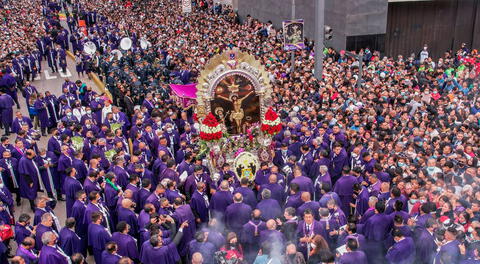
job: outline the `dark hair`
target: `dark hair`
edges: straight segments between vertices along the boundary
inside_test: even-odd
[[[385,202],[383,201],[378,201],[375,206],[375,208],[379,213],[383,213],[385,210]]]
[[[355,251],[358,249],[358,243],[356,239],[351,238],[350,237],[347,241],[346,245],[350,250]]]
[[[127,228],[128,225],[126,221],[120,221],[116,226],[116,230],[119,232],[124,232]]]

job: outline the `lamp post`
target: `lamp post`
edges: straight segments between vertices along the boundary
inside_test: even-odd
[[[295,50],[292,50],[291,59],[291,72],[293,73],[295,69]],[[294,20],[295,18],[295,14],[296,0],[292,0],[291,15],[291,19]],[[286,34],[286,32],[283,33]]]
[[[314,75],[317,80],[321,80],[323,72],[323,61],[324,57],[323,50],[323,46],[325,30],[325,0],[315,0],[315,56],[315,60]]]

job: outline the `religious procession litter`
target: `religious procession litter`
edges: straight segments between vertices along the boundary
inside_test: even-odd
[[[71,263],[125,264],[130,263],[259,264],[376,263],[480,263],[480,106],[479,93],[480,55],[465,44],[436,60],[430,58],[427,45],[419,54],[383,58],[379,52],[364,49],[359,61],[343,52],[325,47],[322,80],[314,78],[314,46],[308,39],[295,52],[294,66],[284,45],[283,31],[249,16],[242,24],[231,7],[206,0],[193,0],[181,13],[183,3],[171,0],[94,1],[78,0],[4,0],[1,4],[0,112],[3,135],[0,140],[0,263],[56,264]],[[42,62],[51,73],[67,71],[68,63],[73,63],[77,81],[65,79],[60,94],[37,88],[35,78],[42,73]],[[85,84],[86,78],[97,78],[106,86],[103,91]],[[19,100],[25,100],[28,114],[14,108],[20,108]],[[300,41],[297,25],[291,38]]]

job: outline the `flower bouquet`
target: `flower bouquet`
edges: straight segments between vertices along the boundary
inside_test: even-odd
[[[84,144],[84,138],[83,138],[79,136],[75,136],[71,138],[72,144],[73,147],[76,152],[78,152],[82,151]]]
[[[113,133],[114,132],[118,129],[121,129],[123,125],[119,123],[113,123],[111,124],[110,125],[110,129]]]
[[[199,135],[202,140],[207,141],[211,141],[218,140],[222,138],[223,134],[221,127],[214,115],[210,112],[205,118],[200,125],[200,133]]]
[[[280,118],[276,112],[271,108],[269,108],[265,115],[264,119],[262,123],[261,128],[262,132],[266,133],[273,136],[280,132],[282,128]]]
[[[111,149],[109,150],[104,153],[105,155],[105,156],[109,162],[112,162],[113,160],[113,158],[117,153],[115,149]]]

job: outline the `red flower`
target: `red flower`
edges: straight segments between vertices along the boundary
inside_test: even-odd
[[[203,124],[210,127],[217,127],[219,124],[217,120],[214,115],[210,112],[205,118],[202,122],[202,124]]]
[[[272,121],[276,120],[278,118],[278,114],[270,107],[265,114],[265,120]]]

